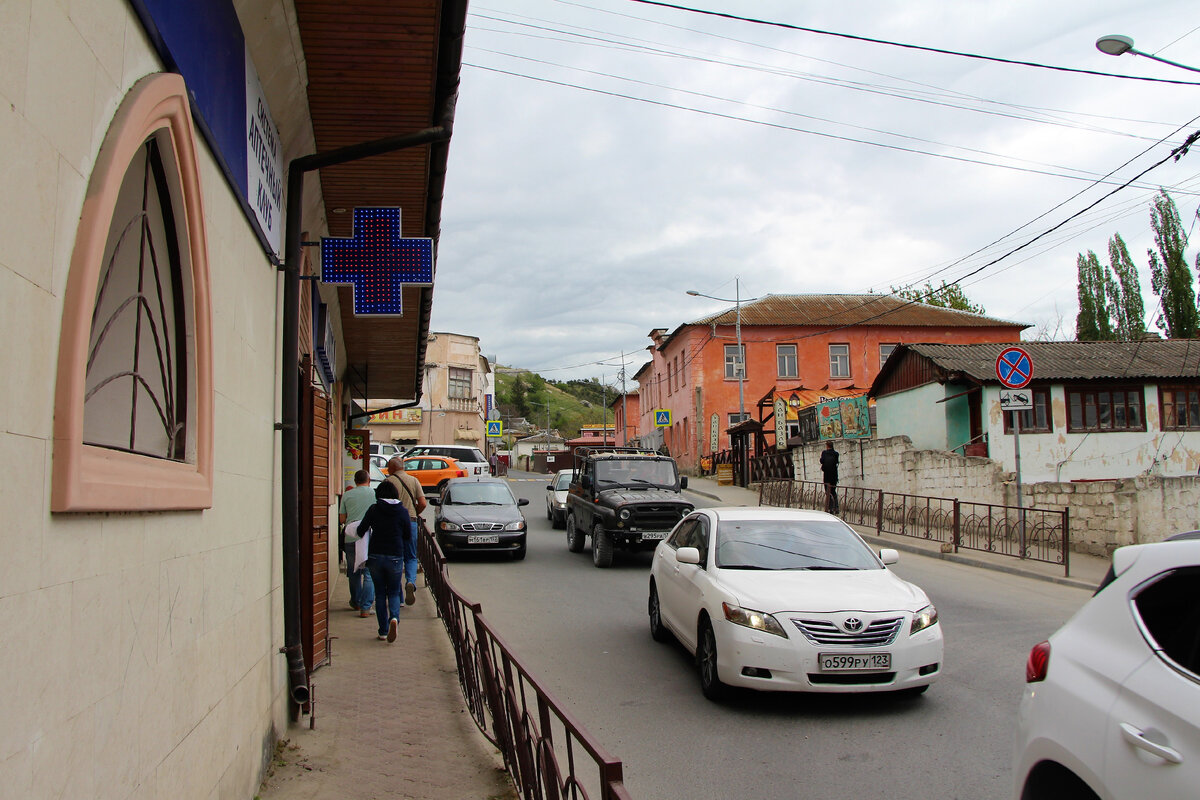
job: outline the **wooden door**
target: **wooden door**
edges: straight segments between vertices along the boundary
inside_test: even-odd
[[[312,385],[307,362],[301,386],[300,421],[300,473],[301,481],[300,504],[300,571],[302,640],[306,663],[310,672],[328,661],[328,621],[330,578],[329,469],[329,399]]]

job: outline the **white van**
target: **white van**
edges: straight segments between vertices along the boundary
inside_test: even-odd
[[[449,445],[416,445],[403,454],[405,458],[413,456],[428,455],[442,456],[454,458],[467,473],[467,477],[478,476],[486,476],[490,474],[490,467],[486,458],[478,448],[471,446]]]

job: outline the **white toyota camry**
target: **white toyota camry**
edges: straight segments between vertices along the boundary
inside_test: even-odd
[[[899,560],[897,550],[883,549],[877,556],[858,534],[838,518],[821,512],[788,509],[739,507],[698,509],[682,520],[654,552],[647,603],[653,639],[666,642],[672,634],[696,657],[703,694],[718,700],[730,685],[769,691],[837,692],[903,691],[918,695],[940,676],[944,642],[936,610],[922,589],[897,577],[885,567]]]

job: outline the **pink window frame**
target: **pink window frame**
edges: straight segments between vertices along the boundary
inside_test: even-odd
[[[213,442],[213,386],[209,271],[199,166],[185,83],[177,74],[164,73],[143,77],[127,94],[116,114],[98,154],[81,214],[65,292],[55,399],[51,510],[55,512],[192,510],[212,507],[214,465]],[[83,442],[85,382],[91,323],[103,256],[118,195],[126,170],[147,138],[160,130],[170,135],[183,206],[176,210],[183,222],[187,240],[180,245],[189,252],[192,281],[196,398],[193,421],[196,432],[195,463],[178,462],[88,445]]]

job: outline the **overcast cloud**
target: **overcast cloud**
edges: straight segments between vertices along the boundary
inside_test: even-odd
[[[890,286],[958,279],[1062,221],[1114,188],[1088,182],[1109,173],[1121,184],[1166,155],[1200,124],[1200,87],[1071,74],[896,48],[616,0],[473,0],[447,181],[432,328],[479,336],[484,355],[558,379],[599,376],[612,383],[624,352],[630,375],[643,362],[651,328],[672,328],[730,305],[685,295],[687,289],[732,299],[738,276],[742,295],[887,291]],[[684,5],[842,33],[1065,67],[1200,83],[1200,74],[1130,55],[1107,57],[1093,47],[1098,36],[1117,33],[1134,37],[1137,49],[1200,67],[1200,6],[1181,0],[1005,0],[827,2],[699,0]],[[1148,204],[1158,185],[1169,189],[1187,226],[1194,225],[1200,189],[1199,146],[1178,161],[1170,161],[1053,234],[963,282],[964,291],[991,315],[1074,334],[1077,253],[1092,248],[1106,261],[1107,239],[1119,230],[1139,266],[1148,313],[1154,308],[1145,250],[1152,245]],[[830,136],[931,153],[903,152]]]

